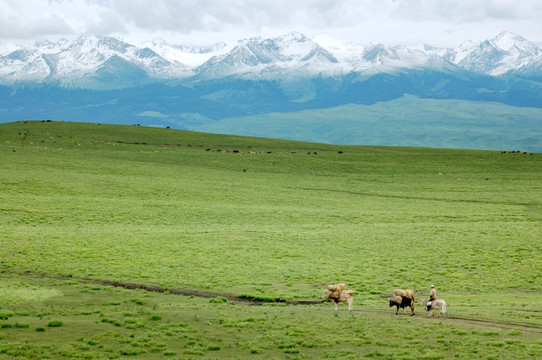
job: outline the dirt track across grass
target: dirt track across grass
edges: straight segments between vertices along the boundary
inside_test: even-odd
[[[82,283],[117,287],[132,290],[140,289],[151,292],[166,293],[184,296],[192,296],[206,298],[217,298],[221,297],[233,302],[238,302],[247,303],[253,305],[261,305],[271,303],[281,303],[289,305],[311,305],[320,304],[324,302],[323,300],[287,300],[279,298],[262,298],[254,296],[244,295],[235,295],[227,293],[206,291],[202,290],[168,288],[155,285],[151,285],[134,283],[127,283],[116,281],[100,279],[82,278],[78,278],[63,276],[58,276],[39,274],[27,270],[24,274],[28,276],[34,276],[44,278],[49,278],[58,280],[75,281]]]
[[[123,283],[115,281],[103,280],[82,279],[81,282],[88,282],[96,284],[125,288],[126,289],[141,289],[151,292],[168,293],[176,295],[201,297],[206,298],[216,298],[221,297],[234,302],[244,302],[256,305],[261,305],[267,303],[284,303],[288,305],[310,305],[322,303],[324,301],[302,300],[295,301],[293,300],[286,300],[278,298],[270,298],[262,299],[257,297],[247,296],[240,296],[227,293],[209,292],[198,290],[177,289],[167,288],[157,286],[131,283]]]
[[[130,283],[100,279],[82,278],[76,278],[64,276],[57,276],[40,274],[31,271],[27,271],[23,274],[30,276],[68,281],[75,281],[86,284],[92,284],[117,287],[131,290],[135,290],[139,289],[151,292],[166,293],[183,296],[190,296],[206,298],[224,298],[233,303],[237,302],[252,305],[260,305],[274,303],[280,303],[288,305],[313,305],[322,304],[324,300],[286,300],[278,298],[266,298],[264,299],[250,296],[236,295],[227,293],[188,289],[176,289],[144,284]],[[482,319],[470,318],[453,315],[448,315],[444,317],[430,318],[433,320],[452,321],[458,324],[463,324],[476,325],[505,330],[519,330],[537,333],[542,335],[542,326],[534,324],[523,324],[505,321]],[[352,312],[361,312],[390,313],[382,310],[356,310]]]
[[[528,331],[534,332],[542,334],[542,326],[533,324],[522,324],[504,321],[489,320],[463,317],[454,315],[452,316],[448,316],[447,319],[451,319],[458,323],[466,323],[476,325],[483,325],[498,328],[509,330],[515,329],[519,330]]]

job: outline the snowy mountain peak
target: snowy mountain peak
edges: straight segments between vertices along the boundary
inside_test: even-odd
[[[449,59],[454,63],[466,69],[494,76],[498,76],[508,73],[520,71],[524,67],[538,60],[542,55],[542,50],[532,43],[520,36],[510,32],[503,32],[493,38],[476,43],[472,42],[465,42],[455,52],[451,53]]]
[[[382,44],[376,44],[366,49],[363,55],[364,59],[370,62],[378,63],[382,63],[385,58],[398,60],[399,58],[397,51],[395,49],[387,47]]]
[[[424,52],[425,51],[431,52],[433,51],[437,51],[440,49],[432,45],[428,44],[423,44],[422,48]]]
[[[312,44],[312,40],[303,34],[298,32],[293,31],[293,32],[288,33],[281,36],[271,38],[263,39],[260,38],[260,41],[272,41],[278,44],[280,44],[284,46],[288,46],[295,43],[300,43],[311,42]]]
[[[144,81],[146,77],[159,79],[176,78],[189,74],[190,68],[180,63],[174,63],[162,57],[150,48],[141,48],[113,37],[91,35],[87,34],[70,41],[64,39],[57,42],[48,41],[37,43],[32,47],[19,49],[0,57],[0,83],[11,84],[21,82],[49,82],[71,87],[91,87],[110,82],[109,86],[125,86],[124,81],[118,81],[123,77],[114,76],[115,73],[131,76],[138,73],[138,81]],[[110,75],[110,79],[104,78],[104,73]],[[127,77],[126,81],[133,81]]]
[[[514,46],[521,47],[530,47],[529,42],[522,37],[514,33],[510,32],[504,31],[489,41],[492,45],[502,50],[506,51],[510,51]]]
[[[352,58],[360,56],[364,51],[364,46],[342,40],[340,39],[334,38],[324,34],[320,34],[312,38],[312,40],[333,55],[337,59],[340,61],[347,61]]]
[[[293,32],[283,36],[271,38],[263,38],[259,37],[242,40],[229,52],[214,57],[195,70],[200,77],[212,78],[236,75],[252,78],[263,76],[265,78],[277,78],[284,75],[288,77],[303,77],[321,73],[337,72],[333,65],[339,61],[328,51],[303,34]]]

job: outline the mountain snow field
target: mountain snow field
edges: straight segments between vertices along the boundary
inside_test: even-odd
[[[316,36],[312,39],[302,34],[293,32],[280,37],[270,38],[255,38],[240,40],[236,43],[219,43],[209,47],[193,47],[171,44],[160,39],[136,43],[122,40],[114,37],[86,35],[70,41],[65,39],[55,42],[46,41],[37,43],[30,47],[3,46],[0,50],[0,85],[14,85],[31,81],[41,83],[59,83],[63,86],[92,88],[93,81],[89,80],[102,70],[112,66],[133,66],[153,79],[185,79],[193,77],[212,79],[235,75],[253,79],[262,77],[268,79],[279,79],[284,76],[329,76],[352,73],[389,73],[403,69],[422,68],[445,69],[454,67],[492,76],[520,73],[531,66],[537,65],[539,72],[542,59],[542,49],[518,35],[508,32],[503,32],[492,39],[476,43],[467,41],[455,49],[443,49],[426,45],[421,48],[409,48],[379,44],[357,45],[323,35]]]

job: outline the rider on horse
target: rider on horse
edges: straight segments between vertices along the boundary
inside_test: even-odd
[[[436,300],[437,298],[437,292],[434,285],[431,285],[431,290],[429,300],[427,303],[427,310],[429,311],[431,307],[432,301]]]

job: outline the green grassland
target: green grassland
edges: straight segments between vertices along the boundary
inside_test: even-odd
[[[400,98],[385,102],[380,102],[370,105],[349,104],[325,109],[315,109],[284,113],[275,113],[229,118],[205,124],[195,130],[217,133],[226,133],[236,128],[236,133],[251,136],[268,136],[336,144],[390,145],[447,148],[513,150],[521,149],[529,151],[542,152],[542,109],[510,106],[504,104],[451,99],[425,99],[410,95],[406,95]]]
[[[221,135],[131,126],[31,121],[0,124],[0,359],[105,359],[116,358],[159,359],[298,359],[325,358],[440,359],[535,359],[542,355],[542,154],[444,149],[334,145]],[[433,282],[448,305],[448,318],[429,318],[417,303],[416,316],[397,316],[387,303],[395,287],[414,289],[421,300]],[[337,314],[331,304],[319,302],[325,284],[343,282],[355,291],[354,312],[341,303]]]

